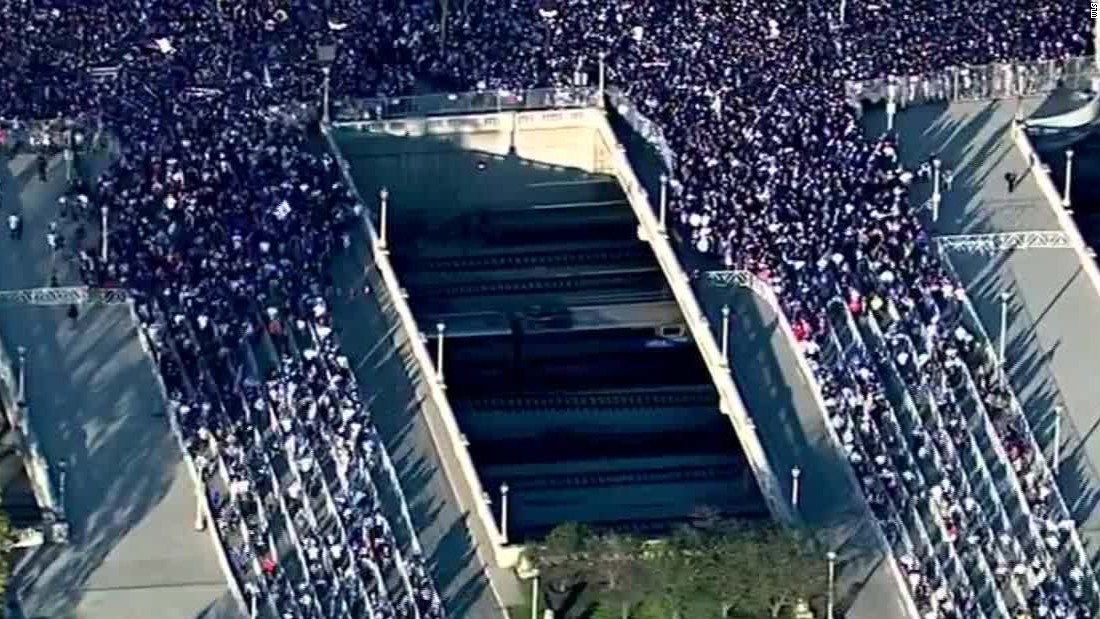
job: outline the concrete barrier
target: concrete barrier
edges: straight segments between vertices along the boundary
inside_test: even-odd
[[[218,528],[215,524],[214,514],[205,485],[185,444],[182,432],[179,427],[176,411],[166,409],[166,415],[169,421],[170,431],[175,440],[195,489],[198,505],[202,510],[204,519],[207,524],[206,529],[214,547],[217,561],[225,577],[231,595],[244,616],[248,617],[251,611],[244,597],[235,572],[229,562],[226,550],[218,532]],[[132,298],[128,304],[130,315],[138,336],[141,347],[153,367],[153,373],[159,390],[166,404],[170,401],[167,390],[159,370],[157,355],[153,348],[136,311]]]
[[[331,153],[338,162],[346,184],[363,210],[364,227],[375,265],[391,299],[421,374],[425,379],[428,395],[440,413],[440,420],[445,430],[441,435],[435,432],[433,423],[427,424],[435,442],[448,444],[457,459],[458,470],[447,467],[447,458],[441,458],[449,482],[462,509],[475,518],[486,533],[490,548],[485,550],[482,543],[475,544],[479,553],[487,550],[492,554],[482,557],[486,564],[509,568],[518,565],[522,548],[507,546],[499,527],[488,505],[481,498],[486,494],[442,385],[433,379],[436,375],[434,363],[401,287],[388,255],[379,243],[380,238],[368,214],[371,210],[360,194],[350,174],[350,167],[333,139],[330,127],[324,126],[322,130]],[[491,115],[498,122],[506,122],[508,113]],[[446,123],[439,126],[441,130],[450,127],[461,127],[462,123]],[[464,484],[467,492],[453,486]],[[498,602],[502,599],[494,587]],[[418,127],[420,121],[411,121]],[[463,500],[467,494],[472,499]]]
[[[1014,122],[1010,133],[1015,145],[1028,163],[1031,171],[1048,206],[1053,212],[1061,230],[1070,241],[1070,245],[1077,255],[1082,268],[1098,296],[1100,296],[1100,270],[1097,266],[1093,250],[1087,245],[1070,213],[1062,205],[1062,197],[1054,181],[1043,165],[1031,141],[1023,124]]]
[[[731,420],[745,456],[755,475],[770,511],[777,520],[788,525],[797,525],[798,517],[787,501],[786,495],[761,445],[755,425],[747,411],[723,359],[719,346],[690,284],[690,280],[668,240],[661,232],[655,212],[623,149],[615,136],[607,117],[601,113],[590,117],[606,151],[613,154],[606,163],[607,169],[594,171],[609,173],[618,180],[638,220],[641,233],[649,243],[682,312],[691,333],[698,346],[713,381],[719,392],[722,412]]]

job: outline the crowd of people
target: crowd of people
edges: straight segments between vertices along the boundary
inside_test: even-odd
[[[117,161],[90,189],[89,213],[109,213],[110,246],[104,258],[93,235],[75,241],[86,280],[131,290],[153,340],[189,450],[207,474],[218,522],[250,601],[286,617],[441,616],[440,600],[410,530],[402,536],[375,483],[396,483],[355,380],[338,348],[326,305],[334,287],[325,265],[364,214],[343,185],[333,160],[312,146],[314,126],[269,113],[276,104],[316,103],[328,73],[334,100],[398,96],[432,89],[498,91],[576,84],[604,58],[608,79],[660,126],[670,153],[674,212],[684,246],[734,268],[749,269],[772,283],[816,367],[837,431],[912,584],[913,597],[927,617],[1019,616],[1084,617],[1096,606],[1095,578],[1067,541],[1074,534],[1026,422],[961,313],[958,285],[935,254],[908,198],[915,176],[901,169],[893,136],[868,139],[844,97],[844,80],[927,72],[954,65],[1062,58],[1090,53],[1088,4],[1082,0],[831,2],[592,0],[327,0],[191,1],[179,0],[1,1],[0,118],[69,119],[109,129],[119,145]],[[989,417],[1007,481],[1021,497],[991,497],[989,469],[965,464],[985,461],[971,420]],[[861,341],[882,322],[883,347]],[[336,52],[330,66],[317,49],[332,45]]]

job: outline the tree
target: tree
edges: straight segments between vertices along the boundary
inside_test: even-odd
[[[530,558],[542,575],[548,587],[560,591],[570,588],[582,580],[586,566],[585,552],[591,544],[592,534],[589,528],[577,523],[565,523],[551,530],[542,545],[533,547]]]
[[[10,575],[11,566],[10,562],[14,538],[14,531],[12,530],[9,518],[5,511],[0,510],[0,599],[6,598],[6,591]]]
[[[601,585],[605,600],[609,604],[618,607],[620,619],[628,619],[631,609],[642,601],[648,593],[651,572],[643,559],[643,546],[640,540],[628,535],[609,533],[598,538],[588,549],[592,559],[592,574]]]
[[[758,617],[763,616],[777,618],[790,609],[801,599],[809,599],[824,592],[826,584],[826,566],[823,554],[793,532],[768,525],[764,527],[751,527],[735,533],[723,544],[728,548],[737,548],[729,553],[738,556],[743,565],[751,565],[751,578],[740,587],[736,599],[732,600],[730,609],[741,615]]]

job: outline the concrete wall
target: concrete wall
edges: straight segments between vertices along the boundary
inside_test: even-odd
[[[402,217],[424,216],[429,212],[441,215],[446,211],[516,207],[538,203],[533,186],[585,178],[598,159],[607,157],[596,151],[602,145],[588,117],[592,110],[506,113],[442,119],[339,124],[334,136],[353,170],[359,187],[368,201],[377,200],[376,192],[384,183],[390,193],[391,221],[400,226]],[[579,200],[587,199],[582,189],[573,195]],[[598,187],[592,187],[593,201]]]

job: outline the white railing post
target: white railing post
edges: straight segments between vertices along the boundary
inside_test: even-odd
[[[1064,191],[1062,201],[1062,206],[1069,211],[1071,207],[1072,174],[1074,157],[1074,150],[1072,148],[1065,150],[1066,162],[1064,185]]]
[[[723,305],[721,309],[722,317],[721,350],[722,358],[721,360],[724,367],[729,367],[729,348],[730,320],[731,310],[729,305]]]
[[[667,174],[661,174],[660,180],[659,224],[658,229],[662,236],[667,236],[667,191],[669,179]]]
[[[501,530],[502,543],[506,545],[508,544],[508,527],[509,487],[506,482],[502,482],[500,486],[501,502],[501,522],[500,526]]]
[[[380,211],[379,215],[380,219],[378,247],[380,251],[384,253],[388,252],[387,242],[388,232],[387,234],[388,224],[388,203],[389,193],[387,188],[383,187],[379,192],[380,207]]]
[[[438,383],[441,387],[445,387],[444,368],[444,333],[447,326],[441,322],[436,324],[437,337],[436,356],[436,378]]]
[[[797,510],[800,498],[800,484],[801,470],[798,466],[791,469],[792,484],[791,489],[791,503],[793,508]]]

